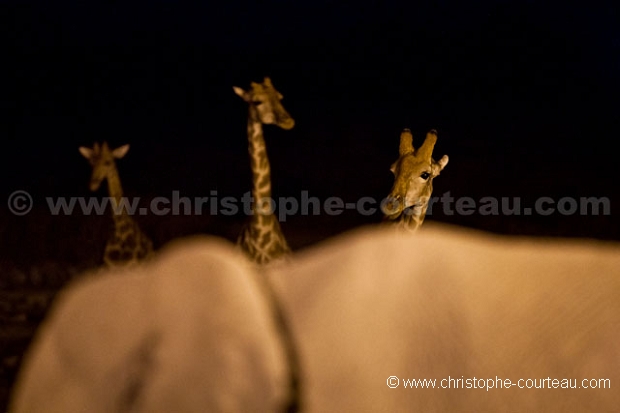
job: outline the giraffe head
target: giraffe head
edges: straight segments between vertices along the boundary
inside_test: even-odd
[[[236,86],[232,87],[236,94],[245,100],[250,106],[256,110],[260,122],[264,124],[274,124],[286,130],[294,128],[295,121],[284,108],[280,102],[283,98],[282,94],[275,89],[269,77],[265,77],[263,83],[251,82],[251,89],[246,91]]]
[[[438,162],[432,158],[432,152],[437,139],[437,134],[435,130],[429,131],[423,144],[417,150],[412,145],[412,135],[409,129],[404,129],[400,135],[399,158],[390,168],[394,174],[395,180],[393,187],[387,198],[387,203],[384,209],[385,219],[394,220],[402,217],[406,225],[417,228],[423,219],[433,190],[432,181],[448,163],[448,156],[444,155]]]
[[[129,145],[126,144],[111,151],[106,141],[101,145],[96,142],[92,148],[83,147],[79,147],[80,152],[90,163],[93,169],[90,181],[90,187],[91,191],[97,191],[103,180],[107,178],[111,172],[115,170],[115,159],[123,158],[129,149]]]

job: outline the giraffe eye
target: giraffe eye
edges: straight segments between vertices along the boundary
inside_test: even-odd
[[[262,101],[258,100],[254,100],[253,99],[252,104],[257,105],[261,105],[259,104],[264,103]]]
[[[428,172],[423,172],[420,176],[423,180],[427,180],[430,176],[430,173]]]

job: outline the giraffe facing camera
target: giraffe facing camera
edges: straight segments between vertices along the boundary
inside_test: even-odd
[[[138,225],[129,214],[123,202],[123,192],[115,160],[124,157],[129,149],[128,143],[114,149],[110,149],[106,141],[101,144],[96,142],[92,148],[84,147],[79,147],[79,152],[88,160],[92,167],[92,173],[89,186],[91,191],[97,191],[103,181],[107,179],[109,198],[111,205],[114,223],[114,232],[107,242],[105,248],[103,260],[105,267],[127,267],[132,266],[153,255],[153,243],[140,229]]]
[[[415,149],[413,145],[413,137],[409,129],[405,129],[401,132],[399,150],[399,158],[392,164],[391,169],[395,177],[395,181],[391,191],[387,197],[384,209],[384,220],[395,222],[398,227],[412,231],[418,230],[424,220],[433,189],[433,179],[438,176],[448,163],[449,159],[446,154],[436,162],[432,157],[432,153],[437,140],[437,133],[434,129],[429,131],[424,142],[419,148]]]

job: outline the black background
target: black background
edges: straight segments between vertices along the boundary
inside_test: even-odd
[[[417,145],[431,127],[439,132],[434,158],[448,153],[451,162],[435,181],[435,195],[459,198],[518,197],[523,207],[531,207],[538,198],[607,197],[611,214],[496,215],[447,213],[438,207],[427,218],[501,233],[619,239],[616,146],[618,139],[619,37],[616,7],[589,4],[553,6],[523,1],[481,2],[445,2],[408,6],[379,2],[209,2],[199,6],[169,1],[99,3],[95,2],[2,3],[2,137],[2,199],[16,190],[27,190],[33,197],[35,206],[29,215],[14,216],[2,201],[2,235],[5,257],[14,260],[87,260],[100,255],[111,220],[109,216],[52,216],[46,208],[45,197],[88,196],[89,164],[78,154],[78,146],[106,140],[113,146],[130,143],[130,153],[117,163],[126,194],[148,200],[158,196],[170,198],[173,191],[188,197],[211,195],[240,197],[251,188],[246,132],[247,105],[231,91],[233,84],[244,88],[268,75],[285,97],[283,103],[297,122],[291,132],[265,127],[275,197],[300,197],[302,190],[323,200],[334,195],[350,203],[368,195],[379,201],[388,193],[393,179],[388,167],[396,159],[401,128],[410,127]],[[215,234],[234,239],[245,216],[192,215],[139,216],[135,218],[159,247],[175,237],[197,233]],[[350,228],[380,220],[380,213],[368,216],[349,210],[339,215],[294,215],[281,225],[295,250]],[[94,196],[107,196],[104,188]]]

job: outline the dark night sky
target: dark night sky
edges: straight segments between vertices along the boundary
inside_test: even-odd
[[[612,6],[544,6],[532,1],[472,2],[445,1],[423,6],[386,6],[384,2],[207,2],[211,5],[183,5],[169,0],[134,3],[56,2],[2,2],[2,77],[3,195],[22,188],[40,196],[75,194],[87,196],[88,165],[76,148],[104,138],[114,145],[130,143],[133,149],[118,165],[127,192],[134,195],[168,196],[173,189],[195,196],[217,189],[221,195],[239,196],[250,188],[245,131],[247,106],[232,92],[232,85],[246,86],[268,74],[285,97],[283,103],[298,122],[292,131],[265,129],[272,164],[275,195],[296,196],[302,189],[318,196],[383,197],[393,183],[389,165],[396,159],[400,129],[410,127],[418,140],[432,127],[440,131],[434,157],[449,154],[450,164],[434,184],[437,195],[449,191],[455,196],[519,196],[530,200],[540,196],[609,196],[613,212],[618,212],[617,168],[613,149],[619,137],[620,34],[617,10]],[[607,217],[495,217],[434,215],[434,219],[505,232],[573,235],[620,239],[620,227],[613,214]]]

